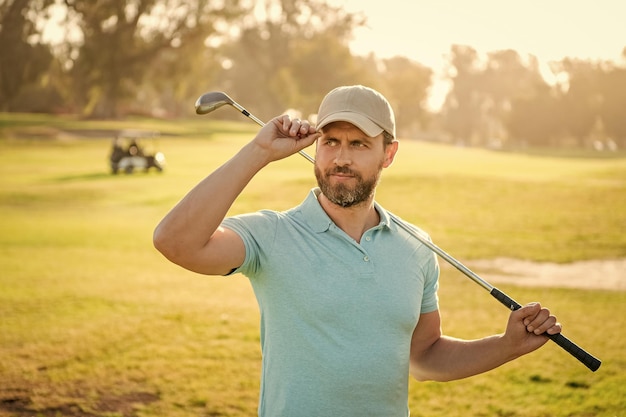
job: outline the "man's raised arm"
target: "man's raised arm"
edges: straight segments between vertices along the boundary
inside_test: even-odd
[[[261,129],[253,141],[247,144],[232,158],[199,183],[163,218],[154,231],[153,240],[155,246],[167,259],[189,270],[210,275],[222,275],[241,265],[245,256],[245,249],[243,243],[237,234],[220,226],[232,204],[253,177],[270,162],[284,158],[297,152],[312,144],[319,136],[308,122],[283,116],[273,119]]]

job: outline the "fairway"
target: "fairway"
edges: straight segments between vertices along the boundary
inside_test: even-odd
[[[152,247],[152,231],[161,218],[195,184],[232,155],[258,130],[251,122],[231,123],[194,119],[188,122],[130,121],[122,125],[159,130],[162,134],[156,144],[168,161],[164,172],[110,175],[107,161],[111,138],[56,133],[64,131],[121,128],[111,122],[80,122],[56,118],[39,122],[45,129],[24,120],[19,135],[0,130],[0,416],[255,416],[260,376],[259,313],[249,284],[244,277],[203,277],[170,264]],[[401,140],[398,158],[383,175],[377,198],[383,207],[427,230],[437,244],[462,262],[500,257],[562,263],[580,260],[626,259],[626,154],[609,157],[563,157],[500,152]],[[626,292],[506,285],[499,287],[522,304],[536,300],[550,307],[564,324],[564,334],[604,362],[594,374],[554,344],[485,375],[450,383],[410,383],[410,405],[412,417],[508,416],[512,417],[621,416],[626,408]],[[453,269],[442,264],[440,300],[444,333],[461,338],[474,338],[503,331],[508,311],[475,284]],[[268,208],[282,210],[299,203],[315,184],[312,165],[297,155],[269,166],[256,177],[231,209],[232,214]]]

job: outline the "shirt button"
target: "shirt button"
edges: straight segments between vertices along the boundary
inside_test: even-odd
[[[369,258],[370,257],[366,256],[363,258],[365,262],[369,262]]]
[[[370,236],[366,236],[365,240],[366,238],[366,241],[370,242],[368,241],[371,241],[371,237]]]

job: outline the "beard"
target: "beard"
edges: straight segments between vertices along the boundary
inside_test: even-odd
[[[351,170],[347,167],[338,166],[332,169],[325,170],[324,174],[316,164],[314,170],[318,185],[324,195],[334,204],[345,208],[350,207],[369,201],[374,194],[380,179],[380,173],[382,169],[382,163],[375,175],[365,179],[359,174]],[[332,186],[329,180],[330,176],[337,173],[352,175],[357,183],[352,187],[342,183]]]

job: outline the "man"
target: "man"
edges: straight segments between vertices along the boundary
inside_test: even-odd
[[[361,86],[338,87],[326,95],[320,106],[317,126],[286,116],[274,118],[239,152],[190,191],[156,228],[153,243],[169,260],[195,272],[211,275],[227,275],[239,271],[250,278],[260,308],[263,364],[259,410],[260,416],[408,416],[408,371],[419,380],[451,381],[484,372],[540,347],[549,339],[542,333],[555,334],[562,330],[555,317],[535,302],[510,314],[505,333],[471,341],[455,339],[441,334],[437,294],[439,270],[436,255],[392,221],[387,212],[374,199],[381,172],[392,164],[398,148],[393,110],[385,98],[374,90]],[[290,156],[316,142],[315,173],[319,187],[312,190],[302,204],[284,212],[264,211],[224,219],[228,210],[254,175],[271,162]]]

